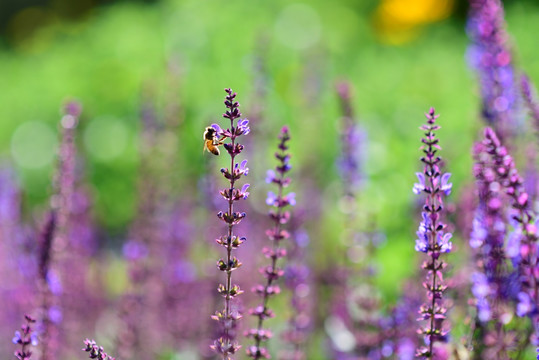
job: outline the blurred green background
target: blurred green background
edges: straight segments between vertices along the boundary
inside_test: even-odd
[[[178,187],[188,187],[204,173],[209,156],[202,156],[201,134],[206,125],[221,121],[223,88],[234,88],[247,118],[261,106],[263,120],[251,124],[261,144],[273,144],[281,125],[290,124],[295,170],[320,187],[324,217],[320,225],[320,238],[333,236],[341,221],[337,205],[339,177],[334,163],[339,151],[339,104],[335,92],[335,82],[342,79],[352,82],[355,111],[368,136],[365,172],[368,180],[358,201],[367,207],[392,244],[380,252],[385,274],[381,280],[387,293],[397,292],[393,281],[415,271],[409,267],[418,215],[413,211],[415,199],[411,191],[419,165],[420,126],[425,110],[434,105],[440,114],[442,152],[454,182],[453,202],[457,202],[460,188],[471,180],[470,146],[480,127],[478,85],[464,58],[468,41],[465,31],[466,2],[445,0],[324,1],[246,0],[78,1],[3,1],[0,5],[2,32],[0,51],[0,153],[18,169],[28,210],[47,203],[58,141],[57,128],[61,103],[72,96],[82,101],[84,108],[78,136],[85,177],[91,184],[96,201],[95,215],[103,227],[122,234],[135,213],[138,158],[137,149],[141,96],[148,88],[160,105],[172,96],[180,105],[183,120],[178,133],[181,166]],[[514,40],[516,60],[534,79],[539,80],[539,61],[536,55],[536,36],[539,32],[539,7],[535,1],[514,1],[506,3],[508,30]],[[247,159],[258,150],[267,161],[251,164],[255,180],[263,179],[273,149],[255,145],[246,151]],[[256,190],[252,200],[263,203],[264,189]],[[178,83],[170,82],[171,73],[176,73]],[[396,253],[406,260],[394,261]]]

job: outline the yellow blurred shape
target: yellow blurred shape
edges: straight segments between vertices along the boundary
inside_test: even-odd
[[[375,11],[374,16],[374,24],[378,34],[382,41],[393,44],[400,44],[412,40],[419,32],[420,27],[424,25],[442,20],[450,16],[454,8],[454,0],[382,0],[380,4]]]
[[[128,286],[127,264],[121,259],[115,256],[110,254],[106,262],[107,266],[106,271],[102,273],[105,286],[106,292],[114,297],[119,296],[125,292]]]

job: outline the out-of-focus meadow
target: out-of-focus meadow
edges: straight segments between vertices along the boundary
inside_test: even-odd
[[[225,186],[218,172],[229,160],[202,152],[202,133],[206,126],[221,121],[223,88],[230,87],[237,92],[243,115],[250,120],[252,136],[243,154],[250,162],[250,207],[263,217],[268,186],[263,182],[267,169],[274,167],[273,155],[280,127],[289,124],[291,137],[292,188],[297,194],[297,207],[319,214],[304,227],[310,236],[309,258],[314,267],[326,268],[349,243],[341,230],[344,207],[337,162],[340,150],[341,110],[335,88],[337,81],[349,81],[352,89],[352,102],[357,119],[367,134],[363,148],[363,182],[357,200],[357,229],[378,229],[387,239],[376,254],[379,267],[375,280],[390,305],[401,291],[404,279],[419,271],[413,243],[419,218],[418,203],[411,190],[420,164],[418,160],[423,113],[432,105],[440,115],[440,135],[446,171],[451,171],[454,188],[448,203],[457,203],[463,187],[473,184],[471,146],[481,126],[478,81],[466,63],[467,36],[465,29],[466,4],[449,0],[312,1],[205,0],[165,0],[152,2],[116,2],[97,4],[82,1],[80,7],[61,1],[11,8],[5,19],[0,45],[0,150],[3,166],[13,166],[23,190],[24,219],[38,225],[49,203],[59,141],[58,130],[61,104],[74,97],[84,105],[76,136],[80,182],[85,183],[93,204],[91,213],[98,227],[100,248],[107,250],[107,290],[112,298],[126,287],[125,266],[119,256],[139,204],[141,107],[151,102],[159,116],[173,116],[178,126],[162,140],[163,152],[174,152],[173,162],[164,164],[173,194],[197,204],[184,213],[195,229],[215,217],[212,212],[199,210],[213,197],[203,181],[208,173],[215,177],[219,187]],[[506,4],[506,17],[518,64],[539,82],[539,64],[536,51],[536,36],[539,32],[539,6],[531,1],[513,1]],[[220,251],[205,231],[192,234],[196,249],[192,255],[195,262],[214,264]],[[457,263],[466,240],[456,234],[450,262]],[[450,205],[452,220],[458,219],[458,208]],[[243,258],[260,257],[258,253],[242,253]],[[1,339],[3,350],[10,339]]]

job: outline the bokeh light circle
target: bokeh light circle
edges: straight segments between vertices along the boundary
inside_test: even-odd
[[[119,119],[108,117],[101,117],[91,121],[86,128],[84,134],[84,145],[90,156],[94,158],[98,161],[107,162],[115,159],[124,153],[128,144],[129,134],[129,130],[126,124]]]
[[[52,162],[55,157],[58,143],[56,132],[44,122],[34,121],[26,122],[17,127],[11,139],[11,153],[14,160],[19,167],[30,169],[38,169],[48,165]]]

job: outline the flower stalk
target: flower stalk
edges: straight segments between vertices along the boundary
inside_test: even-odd
[[[416,251],[426,253],[429,258],[422,264],[422,268],[427,271],[426,281],[422,284],[427,290],[428,301],[421,306],[419,312],[420,316],[419,321],[426,321],[427,325],[419,328],[418,333],[423,334],[425,345],[417,349],[416,356],[426,359],[432,359],[434,355],[434,342],[445,342],[447,333],[442,324],[446,317],[446,309],[443,305],[443,294],[447,287],[443,282],[443,270],[446,266],[445,262],[440,258],[442,253],[447,253],[451,251],[452,245],[451,241],[452,233],[444,232],[446,225],[440,220],[440,215],[443,208],[443,198],[450,194],[452,186],[448,181],[451,174],[447,173],[441,174],[439,166],[442,158],[436,154],[441,149],[435,133],[441,127],[435,123],[439,115],[435,115],[435,111],[432,107],[426,115],[427,123],[419,128],[425,132],[425,136],[422,140],[423,145],[421,148],[425,154],[421,159],[424,165],[423,172],[416,174],[420,182],[414,185],[413,192],[416,194],[425,193],[426,197],[422,215],[422,221],[417,232],[418,237],[415,247]]]
[[[31,326],[37,321],[29,315],[25,315],[26,323],[21,326],[21,331],[16,331],[13,340],[12,338],[12,343],[20,345],[20,349],[14,352],[15,357],[19,360],[30,360],[31,358],[32,352],[29,348],[30,345],[36,346],[38,343],[37,336]]]
[[[229,187],[220,191],[221,196],[227,201],[228,207],[227,211],[218,211],[217,217],[227,224],[227,233],[215,241],[226,249],[226,259],[221,258],[217,263],[218,269],[226,274],[226,283],[218,285],[218,291],[224,299],[224,309],[215,313],[211,318],[219,322],[222,332],[220,337],[216,339],[211,347],[215,352],[222,355],[223,360],[233,359],[232,355],[237,352],[240,346],[235,340],[237,324],[242,316],[232,305],[233,300],[243,292],[240,287],[232,282],[232,272],[242,265],[238,258],[232,255],[232,251],[236,249],[247,239],[234,234],[234,227],[239,224],[246,214],[235,211],[234,203],[242,199],[247,199],[249,184],[244,184],[241,189],[236,188],[236,182],[243,176],[248,174],[247,159],[238,164],[236,158],[243,150],[244,146],[236,141],[239,136],[248,134],[250,130],[247,119],[237,120],[242,116],[239,108],[240,104],[235,100],[236,94],[230,89],[225,89],[226,95],[224,103],[227,109],[223,116],[230,121],[230,127],[224,130],[217,124],[211,125],[219,138],[219,142],[229,139],[223,146],[230,156],[230,168],[222,168],[221,173],[229,182]]]
[[[271,331],[263,328],[265,319],[274,317],[274,313],[268,307],[269,298],[281,292],[280,287],[274,283],[284,274],[284,271],[277,266],[278,259],[286,256],[286,250],[280,246],[281,241],[290,238],[289,232],[283,229],[283,225],[287,223],[290,217],[290,213],[284,209],[289,205],[295,205],[295,193],[284,194],[284,189],[289,186],[291,180],[286,175],[291,168],[289,161],[288,147],[287,143],[290,139],[288,127],[283,127],[279,136],[279,140],[278,151],[274,154],[279,163],[274,170],[269,170],[267,174],[266,182],[276,184],[278,189],[277,194],[269,191],[266,201],[267,205],[273,207],[268,214],[273,223],[273,228],[267,230],[266,234],[272,243],[271,249],[266,247],[262,250],[266,258],[270,259],[270,265],[266,267],[262,267],[260,271],[266,279],[266,283],[256,286],[252,291],[262,298],[261,303],[257,306],[249,311],[251,315],[258,318],[257,327],[248,331],[246,335],[254,340],[254,344],[247,349],[247,355],[252,359],[270,358],[268,350],[260,344],[269,340],[272,336]]]
[[[513,259],[518,265],[518,272],[520,287],[517,297],[516,314],[521,317],[528,316],[532,322],[535,334],[535,346],[539,335],[539,317],[537,305],[539,301],[539,283],[537,275],[539,271],[537,242],[538,234],[536,214],[531,210],[529,196],[523,187],[523,180],[517,170],[513,159],[501,142],[492,128],[487,127],[484,132],[483,145],[493,161],[498,181],[502,184],[505,192],[512,201],[512,211],[511,219],[516,228],[508,243],[508,251],[514,255]]]

